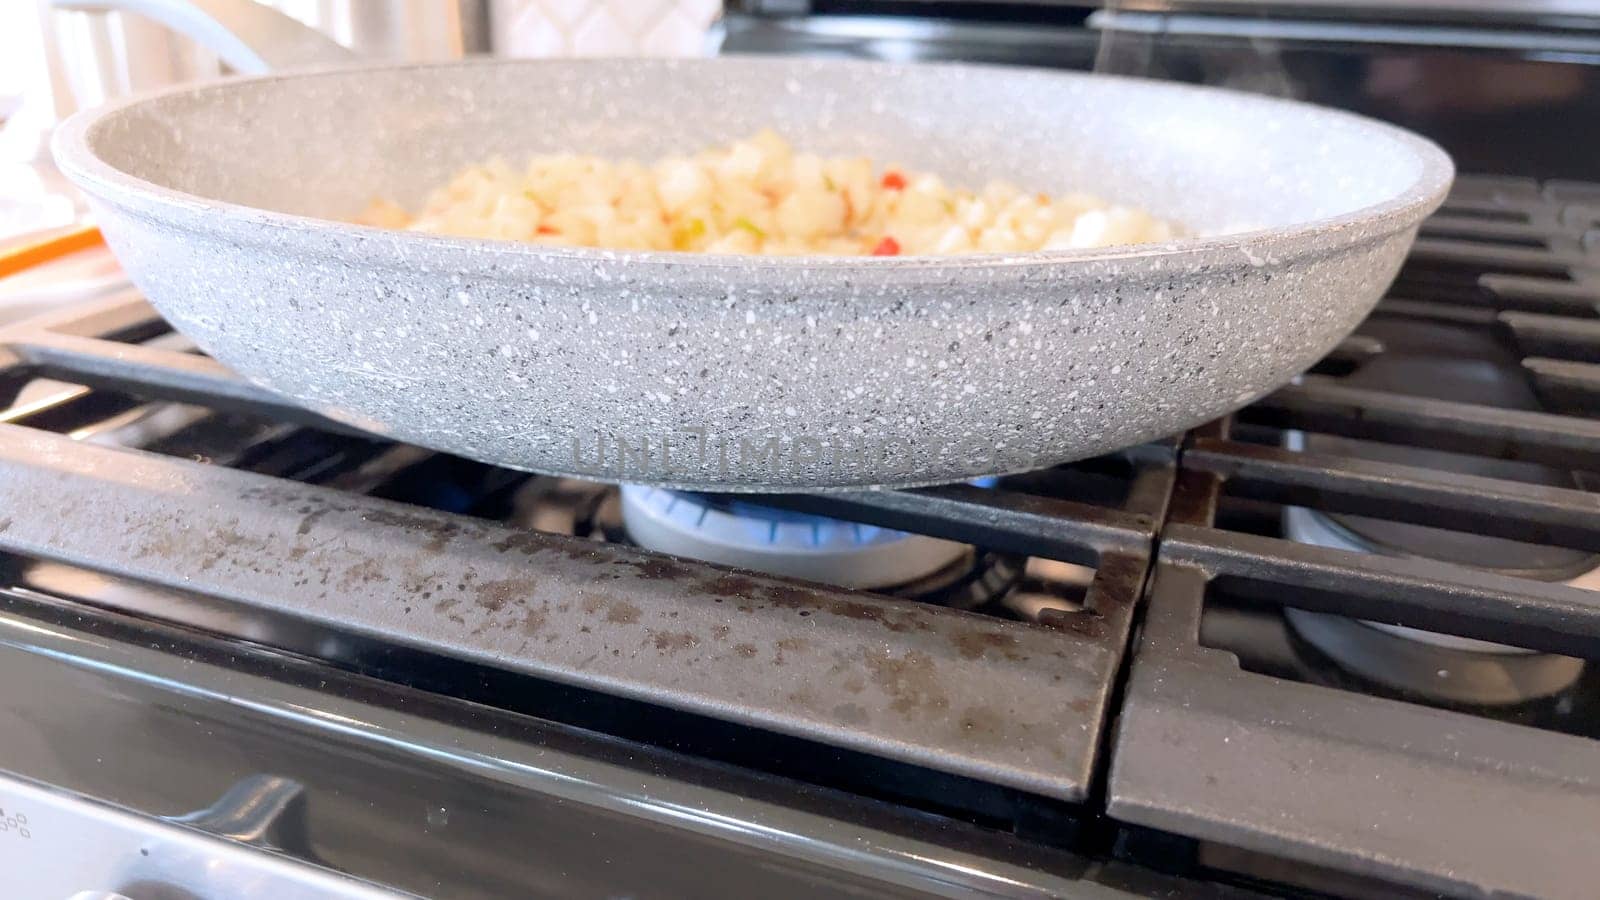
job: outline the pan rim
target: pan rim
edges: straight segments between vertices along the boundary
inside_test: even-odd
[[[1413,226],[1441,204],[1454,178],[1454,162],[1435,142],[1399,126],[1343,110],[1220,88],[1129,76],[978,63],[892,62],[731,55],[697,59],[479,59],[404,63],[384,62],[324,66],[175,86],[124,98],[72,115],[57,127],[50,145],[60,171],[92,197],[160,221],[196,215],[214,216],[236,228],[264,229],[304,237],[341,237],[388,243],[403,257],[418,249],[532,263],[604,264],[715,270],[721,269],[837,272],[856,277],[879,275],[949,274],[951,269],[1018,269],[1080,267],[1123,261],[1182,263],[1195,258],[1240,253],[1256,266],[1260,249],[1277,258],[1295,258],[1361,242],[1335,239],[1347,231],[1360,230],[1362,239],[1377,239]],[[247,84],[331,77],[360,72],[425,70],[489,66],[543,66],[620,63],[677,66],[714,65],[727,59],[779,68],[850,67],[891,72],[938,70],[1027,73],[1036,77],[1133,83],[1148,89],[1203,95],[1223,95],[1265,107],[1292,107],[1344,123],[1410,151],[1419,161],[1417,177],[1403,190],[1382,201],[1339,214],[1285,225],[1156,243],[1015,253],[979,253],[885,257],[810,254],[794,256],[631,250],[594,247],[551,247],[525,242],[409,232],[254,207],[169,188],[122,170],[101,158],[91,145],[96,130],[120,112],[177,95],[228,90]]]

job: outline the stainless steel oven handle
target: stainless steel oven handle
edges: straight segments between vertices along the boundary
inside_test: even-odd
[[[305,788],[298,782],[282,776],[258,774],[244,778],[235,784],[211,807],[181,816],[169,817],[169,821],[203,830],[220,837],[254,846],[281,851],[308,861],[318,862],[312,848],[306,816]]]
[[[327,36],[274,9],[249,0],[51,0],[56,9],[97,12],[123,12],[141,15],[189,38],[216,53],[223,62],[240,73],[253,74],[303,66],[324,66],[358,61],[359,57]]]
[[[300,817],[302,788],[290,779],[255,776],[243,779],[209,808],[177,819],[153,816],[28,781],[0,771],[0,874],[0,896],[7,900],[146,900],[153,897],[193,900],[281,900],[290,896],[350,900],[397,900],[414,895],[352,877],[298,852],[308,823]]]

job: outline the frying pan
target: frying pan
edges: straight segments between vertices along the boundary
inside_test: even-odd
[[[108,241],[137,285],[172,323],[236,372],[332,418],[386,436],[492,463],[547,473],[721,491],[801,491],[939,483],[1060,464],[1179,431],[1244,405],[1301,372],[1352,330],[1391,283],[1421,220],[1441,203],[1453,175],[1449,157],[1427,140],[1379,122],[1298,103],[1147,80],[993,67],[749,58],[697,60],[478,61],[294,71],[171,90],[75,115],[59,128],[53,146],[61,170],[85,191]],[[1156,245],[961,257],[771,258],[544,247],[382,230],[345,223],[378,196],[413,207],[460,168],[497,154],[513,160],[559,151],[648,159],[741,138],[768,126],[813,153],[871,155],[975,186],[997,177],[1044,192],[1084,189],[1183,223],[1199,236]],[[178,4],[144,0],[130,4],[211,38],[240,23],[235,3],[205,0],[211,16],[171,17]],[[222,48],[239,67],[263,68],[282,56],[233,39]],[[295,37],[287,58],[321,57],[327,47]]]

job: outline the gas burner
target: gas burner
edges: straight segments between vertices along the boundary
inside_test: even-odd
[[[1009,594],[1023,575],[1026,559],[920,535],[771,508],[752,500],[630,485],[621,487],[574,479],[534,478],[517,491],[513,520],[527,527],[604,542],[634,544],[651,550],[777,575],[863,589],[954,608],[974,609]]]
[[[1408,627],[1285,608],[1286,617],[1299,636],[1349,673],[1391,688],[1441,702],[1487,707],[1518,704],[1551,696],[1572,685],[1582,673],[1582,660]],[[1379,519],[1288,506],[1283,515],[1284,537],[1301,543],[1356,552],[1440,560],[1500,574],[1600,589],[1600,557],[1586,552]],[[1540,408],[1506,350],[1478,330],[1409,327],[1403,322],[1373,320],[1362,331],[1381,340],[1386,350],[1343,379],[1348,385],[1512,408]],[[1575,486],[1572,474],[1535,464],[1291,431],[1283,441],[1289,449],[1561,487]]]
[[[1516,705],[1550,697],[1573,685],[1582,674],[1584,662],[1577,659],[1408,627],[1287,608],[1283,613],[1296,633],[1342,669],[1361,678],[1409,694],[1444,703],[1484,707]],[[1284,510],[1284,529],[1286,538],[1312,545],[1359,552],[1393,554],[1395,549],[1378,546],[1321,512],[1297,507]],[[1577,587],[1600,589],[1600,569],[1592,569],[1566,581]]]
[[[964,544],[872,526],[773,508],[748,499],[625,485],[620,490],[622,519],[631,540],[649,549],[772,574],[861,589],[869,589],[967,608],[974,607],[1005,591],[1021,572],[1017,562]]]
[[[623,519],[631,539],[647,549],[773,574],[856,588],[877,589],[900,585],[927,577],[965,556],[971,548],[950,541],[771,508],[751,501],[625,484],[621,489]]]

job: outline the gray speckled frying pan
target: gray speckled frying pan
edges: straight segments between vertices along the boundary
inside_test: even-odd
[[[61,126],[53,145],[61,169],[88,194],[107,239],[140,289],[179,328],[236,371],[334,418],[420,445],[525,470],[725,491],[785,491],[946,482],[1057,464],[1175,432],[1241,406],[1280,385],[1323,355],[1365,316],[1395,275],[1421,220],[1441,202],[1453,174],[1449,158],[1432,143],[1386,124],[1301,104],[1169,83],[1005,68],[726,58],[689,61],[488,61],[295,72],[175,89],[77,115]],[[459,168],[498,153],[514,160],[552,150],[649,158],[740,138],[767,126],[811,152],[872,155],[976,186],[996,176],[1052,193],[1081,188],[1182,222],[1203,236],[1159,245],[1008,255],[882,258],[774,258],[561,249],[390,231],[345,224],[377,196],[414,206]]]

